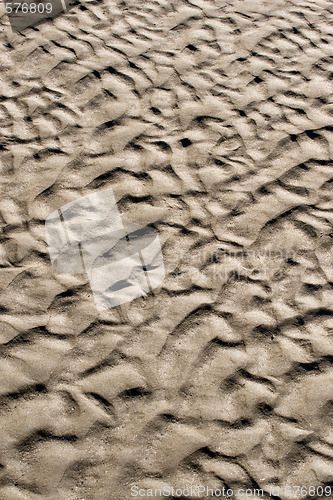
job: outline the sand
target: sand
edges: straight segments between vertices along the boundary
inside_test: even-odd
[[[248,489],[247,499],[258,498],[254,490],[262,488],[264,499],[333,498],[333,490],[316,488],[333,484],[333,375],[331,362],[333,353],[333,191],[333,106],[333,4],[327,0],[102,0],[77,2],[68,13],[17,34],[12,32],[4,8],[0,5],[1,81],[0,115],[1,215],[0,278],[1,404],[0,415],[0,498],[4,500],[130,500],[140,487],[147,497],[150,489],[230,488],[235,500],[243,498],[240,489]],[[161,287],[131,303],[102,312],[97,311],[86,274],[60,274],[52,267],[45,237],[45,221],[51,212],[82,196],[112,187],[125,225],[149,225],[158,231],[167,275]],[[214,498],[208,491],[195,496],[195,490],[184,498]],[[179,498],[182,492],[175,492],[163,498]]]

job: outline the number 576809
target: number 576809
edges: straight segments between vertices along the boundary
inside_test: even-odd
[[[32,13],[30,14],[38,13],[40,14],[45,13],[49,14],[52,13],[52,3],[18,3],[6,2],[5,6],[7,14],[15,14],[24,13],[22,14]]]

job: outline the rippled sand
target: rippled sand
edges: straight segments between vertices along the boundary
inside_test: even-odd
[[[66,15],[13,35],[1,4],[1,33],[0,164],[1,168],[0,325],[1,356],[0,463],[0,498],[4,500],[130,500],[133,484],[141,488],[230,487],[236,492],[238,488],[262,488],[268,500],[270,489],[280,487],[281,500],[302,499],[300,492],[288,496],[288,486],[326,486],[333,483],[333,375],[331,362],[333,353],[333,165],[333,69],[332,2],[324,0],[182,0],[100,0],[77,3]],[[113,188],[124,223],[150,225],[158,230],[166,269],[164,284],[150,295],[102,313],[97,312],[86,275],[59,274],[52,268],[45,239],[44,219],[64,204],[108,186]]]

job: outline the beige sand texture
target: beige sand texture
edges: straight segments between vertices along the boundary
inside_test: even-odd
[[[238,488],[263,488],[265,499],[323,498],[308,488],[333,485],[333,307],[333,163],[333,3],[325,0],[81,0],[67,14],[14,35],[1,4],[1,48],[0,151],[1,157],[0,336],[1,341],[0,500],[130,500],[132,485],[142,488],[228,487],[234,490],[233,500],[241,500]],[[45,219],[62,205],[87,194],[112,187],[125,224],[149,225],[159,231],[166,271],[165,283],[151,294],[105,312],[97,312],[86,275],[61,274],[52,268],[45,238]],[[214,498],[207,493],[183,498]],[[287,486],[304,486],[303,494]]]

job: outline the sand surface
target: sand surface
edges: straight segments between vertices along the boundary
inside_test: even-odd
[[[262,488],[266,499],[322,498],[320,494],[310,495],[310,486],[333,485],[333,307],[333,93],[333,3],[327,0],[83,0],[64,15],[21,33],[12,33],[2,4],[0,9],[0,131],[1,220],[0,271],[0,376],[0,500],[131,500],[131,486],[143,488],[228,487],[234,490],[233,500],[241,500],[238,488]],[[167,274],[162,286],[151,294],[105,312],[97,312],[86,275],[60,274],[52,268],[45,238],[45,219],[62,205],[87,194],[112,186],[125,224],[149,225],[158,230]],[[304,486],[307,496],[294,489],[290,495],[287,486]]]

